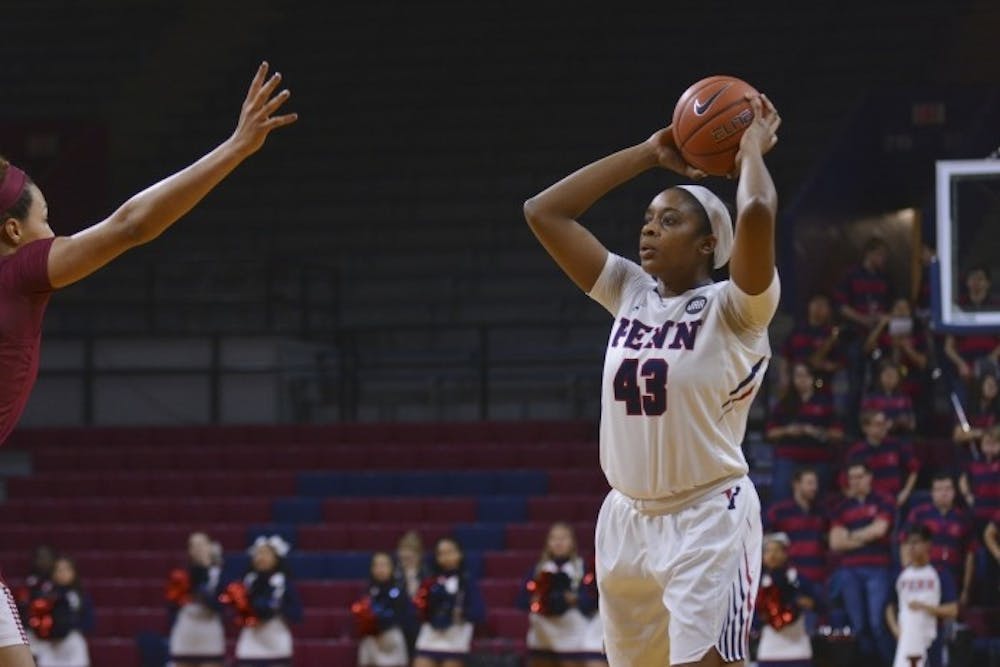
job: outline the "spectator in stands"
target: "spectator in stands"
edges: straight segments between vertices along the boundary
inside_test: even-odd
[[[812,667],[812,649],[810,636],[806,626],[805,613],[816,609],[821,599],[815,582],[811,581],[789,563],[788,556],[789,537],[783,533],[771,533],[763,537],[763,564],[755,611],[754,625],[760,628],[760,640],[757,651],[758,667]]]
[[[892,641],[884,625],[884,614],[889,588],[889,568],[891,561],[890,536],[895,508],[894,498],[872,490],[872,471],[863,462],[852,462],[847,467],[847,497],[838,504],[832,512],[829,539],[830,549],[841,556],[840,566],[834,574],[830,589],[830,599],[842,602],[862,655],[871,660],[890,660],[893,653]]]
[[[891,360],[883,360],[876,367],[873,389],[862,398],[861,411],[880,412],[888,418],[891,424],[890,435],[907,439],[912,436],[916,428],[916,418],[911,397],[903,392],[900,387],[901,378],[899,365]]]
[[[245,604],[235,604],[243,624],[236,644],[235,655],[238,667],[255,667],[264,663],[270,667],[292,667],[293,642],[288,623],[301,620],[302,609],[298,594],[292,583],[285,561],[291,546],[277,534],[269,537],[259,536],[250,548],[251,566],[242,582]]]
[[[903,538],[923,527],[927,528],[932,541],[929,554],[931,564],[940,570],[947,569],[955,582],[961,582],[960,604],[964,606],[969,602],[975,570],[976,533],[972,517],[963,509],[955,506],[955,482],[948,472],[938,472],[932,477],[931,502],[918,505],[911,510],[904,525]]]
[[[601,651],[601,636],[600,621],[597,615],[597,590],[594,572],[588,569],[578,551],[575,535],[569,523],[557,522],[551,526],[540,558],[523,582],[517,605],[529,613],[529,628],[526,642],[529,653],[528,667],[579,667],[581,662],[588,666],[605,664]]]
[[[878,323],[881,317],[889,312],[895,293],[886,271],[890,247],[880,237],[871,237],[865,245],[861,263],[848,271],[835,293],[835,298],[841,318],[850,325],[842,332],[848,361],[850,395],[849,410],[853,409],[859,402],[864,380],[865,362],[862,346],[871,331]]]
[[[782,355],[786,368],[785,374],[789,373],[792,365],[798,362],[806,363],[812,371],[816,379],[816,389],[822,393],[831,393],[834,374],[845,368],[845,361],[840,339],[841,328],[833,322],[833,312],[830,299],[827,295],[819,293],[812,296],[808,303],[806,321],[797,323],[786,339],[782,349]]]
[[[861,462],[874,475],[873,488],[876,492],[892,496],[897,506],[902,507],[906,502],[915,485],[920,467],[920,463],[913,451],[912,445],[888,436],[891,424],[883,412],[863,411],[860,418],[862,430],[864,437],[849,449],[845,459],[848,465]]]
[[[410,601],[414,600],[421,585],[432,574],[425,559],[423,544],[418,532],[414,530],[410,530],[403,535],[397,543],[395,575],[397,582],[407,594]],[[415,654],[415,647],[419,623],[414,622],[407,625],[404,629],[409,653],[411,660]]]
[[[900,375],[899,389],[915,403],[919,401],[925,389],[926,371],[929,361],[927,352],[926,337],[914,320],[909,302],[905,299],[895,299],[890,312],[879,317],[875,325],[869,332],[863,346],[863,352],[870,361],[869,370],[880,361],[891,361],[898,367]]]
[[[968,507],[972,508],[977,527],[980,530],[1000,509],[1000,425],[995,425],[984,432],[977,457],[968,460],[960,480],[960,487]]]
[[[420,586],[430,573],[425,562],[422,540],[416,531],[410,530],[403,535],[397,543],[396,556],[396,565],[394,574],[407,593],[410,599],[414,598]]]
[[[47,544],[40,544],[34,550],[31,557],[30,571],[22,585],[18,589],[16,595],[18,612],[22,618],[28,618],[30,600],[49,594],[52,587],[51,579],[52,571],[57,555],[55,549]],[[25,624],[24,628],[31,644],[35,645],[35,637],[32,628]],[[0,579],[0,593],[3,593],[3,583]],[[0,599],[0,605],[4,601]]]
[[[54,561],[50,589],[31,600],[26,623],[33,628],[36,639],[32,646],[36,659],[37,667],[89,667],[90,663],[87,641],[85,637],[94,627],[93,605],[88,595],[82,590],[74,562],[69,557],[61,556]]]
[[[976,378],[985,372],[995,373],[1000,362],[1000,335],[993,333],[980,333],[982,334],[946,335],[944,346],[945,354],[951,363],[954,376],[959,381],[954,384],[956,389],[962,390]],[[966,290],[959,300],[960,307],[966,311],[975,311],[997,308],[1000,302],[991,292],[991,283],[988,269],[984,267],[975,267],[967,273],[965,282]]]
[[[835,295],[841,316],[852,324],[855,331],[860,332],[865,336],[876,326],[880,317],[889,312],[895,293],[886,271],[889,254],[888,244],[881,237],[871,237],[865,245],[861,263],[850,270],[841,283]]]
[[[979,378],[966,411],[967,424],[963,424],[960,419],[954,428],[953,439],[957,444],[968,445],[972,456],[978,456],[978,445],[986,430],[993,426],[1000,424],[1000,388],[997,377],[991,373],[984,373]]]
[[[29,573],[25,580],[24,585],[30,589],[38,588],[44,585],[51,580],[52,572],[58,555],[56,551],[51,545],[45,544],[40,544],[34,549],[31,559],[31,568]]]
[[[202,532],[194,532],[189,536],[187,545],[188,561],[186,568],[171,571],[167,587],[166,596],[171,617],[171,629],[169,641],[169,651],[174,667],[222,667],[225,657],[225,636],[218,597],[222,590],[221,571],[221,556],[215,557],[213,544],[208,535]]]
[[[786,500],[791,490],[793,474],[797,468],[807,465],[813,468],[819,477],[820,489],[828,489],[831,476],[831,467],[836,447],[843,435],[843,431],[834,414],[831,396],[816,391],[814,374],[807,364],[798,362],[793,365],[792,383],[786,394],[773,409],[765,433],[765,438],[774,445],[774,459],[771,490],[772,500]]]
[[[1000,606],[1000,511],[997,511],[983,529],[983,541],[989,556],[985,561],[984,573],[980,580],[984,582],[983,589],[980,593],[980,603],[986,606]]]
[[[412,667],[461,667],[470,652],[474,625],[485,620],[485,609],[478,585],[464,566],[464,555],[456,539],[446,537],[438,540],[434,548],[434,562],[432,576],[423,582],[414,601],[422,622],[416,644],[416,657]]]
[[[788,542],[785,546],[790,564],[812,582],[817,583],[826,581],[827,535],[829,528],[829,522],[824,512],[819,509],[817,500],[819,490],[818,477],[814,469],[806,467],[796,470],[792,483],[792,497],[771,505],[764,518],[765,530],[770,533],[781,533],[787,537]]]
[[[410,598],[395,576],[393,558],[388,552],[376,552],[372,557],[369,583],[362,597],[351,605],[359,638],[358,657],[358,667],[406,667],[410,663],[404,628],[413,623],[413,613]]]
[[[938,635],[938,623],[940,619],[953,619],[957,617],[959,605],[956,600],[954,582],[949,571],[935,568],[931,562],[930,556],[932,536],[927,526],[920,526],[907,536],[907,551],[910,555],[910,562],[895,580],[894,593],[885,613],[886,622],[897,641],[893,667],[926,667],[940,664],[933,646]]]

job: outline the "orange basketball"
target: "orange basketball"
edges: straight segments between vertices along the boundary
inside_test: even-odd
[[[721,176],[730,173],[734,168],[734,161],[743,132],[753,120],[753,112],[746,97],[746,93],[757,94],[756,90],[747,83],[737,78],[728,76],[713,76],[701,80],[689,87],[679,98],[673,113],[673,135],[683,157],[687,163],[712,175]]]

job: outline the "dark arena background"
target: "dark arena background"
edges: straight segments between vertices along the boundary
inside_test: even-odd
[[[0,567],[12,590],[25,594],[35,548],[45,544],[74,560],[95,621],[85,634],[92,667],[164,666],[171,620],[165,592],[172,569],[186,567],[188,534],[202,530],[221,544],[223,582],[242,578],[256,537],[279,535],[292,547],[285,561],[304,610],[292,628],[296,667],[357,665],[361,615],[350,607],[364,595],[373,550],[395,551],[403,534],[415,529],[428,553],[439,536],[457,537],[487,610],[475,633],[469,665],[526,665],[529,615],[518,600],[554,521],[568,522],[589,562],[597,511],[608,488],[598,460],[601,372],[611,318],[561,274],[523,221],[522,202],[581,165],[646,138],[669,122],[677,98],[692,82],[715,73],[738,76],[766,93],[782,113],[779,145],[766,157],[780,198],[777,245],[783,300],[770,332],[774,358],[751,413],[744,449],[766,510],[790,491],[791,469],[780,436],[797,361],[810,365],[844,437],[831,439],[827,506],[833,507],[852,446],[865,440],[860,413],[895,410],[875,386],[885,361],[896,362],[910,401],[911,427],[897,430],[918,480],[893,521],[892,560],[940,471],[968,480],[954,500],[975,526],[964,545],[976,567],[938,665],[1000,665],[997,520],[975,512],[977,494],[1000,488],[1000,467],[977,446],[1000,416],[995,392],[1000,333],[986,324],[951,330],[934,313],[943,283],[961,305],[972,273],[985,274],[988,310],[1000,300],[1000,177],[989,159],[1000,146],[1000,5],[996,1],[796,3],[333,2],[11,1],[0,7],[0,153],[26,169],[46,194],[54,231],[66,236],[100,220],[130,195],[192,162],[231,134],[252,72],[263,58],[284,75],[299,122],[281,131],[165,235],[52,298],[46,318],[38,382],[19,426],[0,452]],[[810,343],[827,337],[873,236],[886,241],[885,277],[899,299],[881,337],[836,340],[820,364]],[[613,251],[634,259],[646,204],[679,177],[654,169],[604,198],[582,220]],[[940,272],[937,160],[981,160],[974,185],[943,190],[976,197],[948,243],[950,272]],[[851,665],[856,633],[833,591],[810,625],[815,665]],[[810,319],[809,301],[818,293],[832,298],[833,319]],[[717,177],[708,184],[733,205],[736,186]],[[224,607],[229,659],[239,630]],[[922,358],[898,358],[902,337]]]

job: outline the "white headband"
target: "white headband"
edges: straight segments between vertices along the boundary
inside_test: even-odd
[[[257,548],[265,545],[270,547],[279,558],[285,558],[291,550],[291,546],[279,535],[273,535],[269,537],[261,536],[257,537],[249,550],[252,553]]]
[[[781,544],[787,548],[790,544],[790,539],[786,532],[773,532],[775,533],[770,533],[763,536],[762,543],[765,545],[771,542],[775,542]]]
[[[681,185],[675,186],[686,191],[695,197],[704,209],[710,222],[713,234],[717,240],[714,252],[714,268],[719,269],[729,261],[733,243],[733,226],[731,217],[727,208],[717,196],[705,187],[697,185]]]

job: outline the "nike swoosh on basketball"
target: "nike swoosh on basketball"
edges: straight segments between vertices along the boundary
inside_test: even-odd
[[[727,83],[710,97],[706,102],[702,103],[696,98],[694,106],[694,111],[696,115],[703,115],[718,97],[721,94],[733,84]]]

